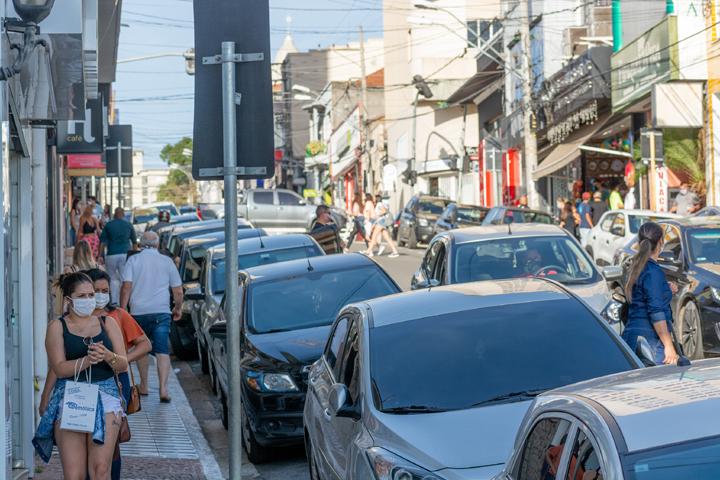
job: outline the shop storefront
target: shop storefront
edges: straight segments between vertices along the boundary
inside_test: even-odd
[[[362,200],[362,166],[360,161],[361,157],[362,147],[360,110],[356,107],[340,126],[329,137],[329,151],[330,163],[329,174],[332,188],[333,203],[337,206],[350,210],[355,199]]]

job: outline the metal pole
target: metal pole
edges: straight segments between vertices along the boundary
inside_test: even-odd
[[[532,174],[537,165],[537,141],[532,126],[533,113],[532,104],[532,56],[530,34],[530,0],[521,0],[521,29],[523,64],[523,118],[524,140],[525,183],[529,206],[535,209],[540,207],[536,183],[533,179]]]
[[[122,208],[124,204],[122,194],[123,196],[122,189],[122,143],[118,141],[117,148],[117,160],[118,182],[118,206]]]
[[[367,79],[365,49],[365,40],[363,27],[359,26],[360,52],[361,82],[361,99],[362,107],[359,113],[361,114],[361,125],[363,136],[363,153],[361,160],[365,157],[366,161],[362,169],[367,172],[366,181],[368,184],[368,191],[375,192],[374,177],[371,173],[372,169],[370,153],[370,143],[369,120],[367,92]],[[362,192],[362,185],[359,181],[355,191],[359,188]],[[367,182],[367,177],[370,177],[371,182]]]
[[[236,169],[237,165],[236,124],[236,98],[235,87],[236,83],[235,42],[222,42],[223,113],[223,120],[225,211],[226,277],[226,290],[225,304],[226,308],[229,388],[229,425],[230,455],[229,476],[230,480],[240,480],[242,475],[241,470],[242,432],[240,374],[240,343],[238,262],[237,229],[237,182]]]
[[[417,127],[417,107],[420,95],[420,91],[417,91],[415,97],[413,105],[413,110],[412,133],[412,153],[411,166],[410,171],[416,171],[416,161],[417,151],[416,147]],[[415,184],[411,183],[412,187]]]

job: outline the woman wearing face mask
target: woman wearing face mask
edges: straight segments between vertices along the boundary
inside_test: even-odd
[[[67,312],[64,316],[49,323],[46,336],[46,348],[50,367],[57,379],[52,394],[36,431],[33,443],[37,452],[44,461],[49,461],[53,445],[57,444],[63,469],[63,478],[84,480],[89,472],[91,479],[110,479],[110,469],[123,413],[120,395],[114,376],[128,367],[122,333],[115,319],[107,317],[103,320],[92,314],[97,309],[93,282],[86,274],[79,272],[61,276],[59,283]],[[91,383],[97,385],[99,390],[94,432],[90,434],[60,429],[62,402],[66,382],[79,371],[79,381],[85,381],[86,375]]]
[[[654,353],[656,364],[676,364],[679,357],[675,349],[671,334],[672,330],[672,312],[670,304],[677,287],[667,281],[664,272],[656,262],[664,246],[664,229],[655,222],[648,222],[641,226],[638,233],[639,247],[633,258],[624,292],[628,302],[628,321],[622,337],[634,351],[639,336],[645,337]]]

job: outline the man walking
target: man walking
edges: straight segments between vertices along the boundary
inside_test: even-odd
[[[608,200],[609,204],[610,210],[614,210],[623,209],[624,205],[623,198],[620,192],[620,185],[616,184],[613,188]]]
[[[122,276],[126,261],[128,251],[136,247],[137,241],[135,230],[129,222],[125,220],[125,211],[121,208],[116,208],[113,219],[107,223],[102,231],[100,238],[101,246],[100,251],[103,252],[107,248],[105,255],[105,263],[107,272],[110,277],[111,302],[118,303],[120,300],[120,291],[122,280]]]
[[[577,208],[580,218],[579,231],[581,244],[584,248],[587,244],[590,233],[593,226],[592,215],[592,208],[589,203],[590,197],[590,192],[584,192],[582,195],[582,201]]]
[[[156,357],[160,388],[160,401],[166,403],[170,401],[167,386],[170,368],[169,345],[170,322],[180,320],[183,297],[182,285],[178,270],[172,260],[158,251],[159,237],[155,232],[145,232],[142,236],[140,244],[142,251],[128,259],[123,274],[123,282],[121,296],[121,308],[128,309],[151,341],[152,349],[150,353]],[[149,359],[145,356],[138,360],[141,380],[140,390],[143,395],[148,395],[148,377]],[[174,308],[171,313],[168,290],[172,291]]]
[[[673,202],[670,212],[680,214],[678,215],[687,216],[695,212],[699,209],[699,198],[694,192],[689,189],[687,183],[681,183],[680,190]]]
[[[608,211],[608,207],[607,202],[602,200],[602,194],[599,190],[593,193],[593,202],[589,203],[592,211],[592,225],[594,226],[599,224],[600,220],[604,213]]]

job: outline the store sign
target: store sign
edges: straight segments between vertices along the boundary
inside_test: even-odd
[[[663,166],[658,166],[655,170],[655,211],[660,212],[668,212],[668,207],[669,194],[668,189],[668,175],[667,168]]]
[[[547,139],[552,145],[561,143],[573,132],[581,128],[585,125],[593,124],[598,118],[598,101],[593,102],[574,113],[564,120],[551,127],[547,131]]]
[[[67,157],[67,168],[71,170],[76,169],[105,169],[105,165],[102,154],[69,154]]]
[[[350,156],[354,157],[354,154],[349,154],[349,150],[353,147],[359,147],[361,144],[359,109],[355,109],[350,115],[336,130],[331,136],[329,143],[333,146],[332,157],[333,164],[342,163]],[[334,164],[333,169],[333,176],[337,170]]]
[[[81,118],[84,116],[84,120],[66,120],[57,122],[57,152],[61,154],[80,153],[102,153],[103,149],[103,108],[102,99],[87,100],[84,115],[77,115]]]

